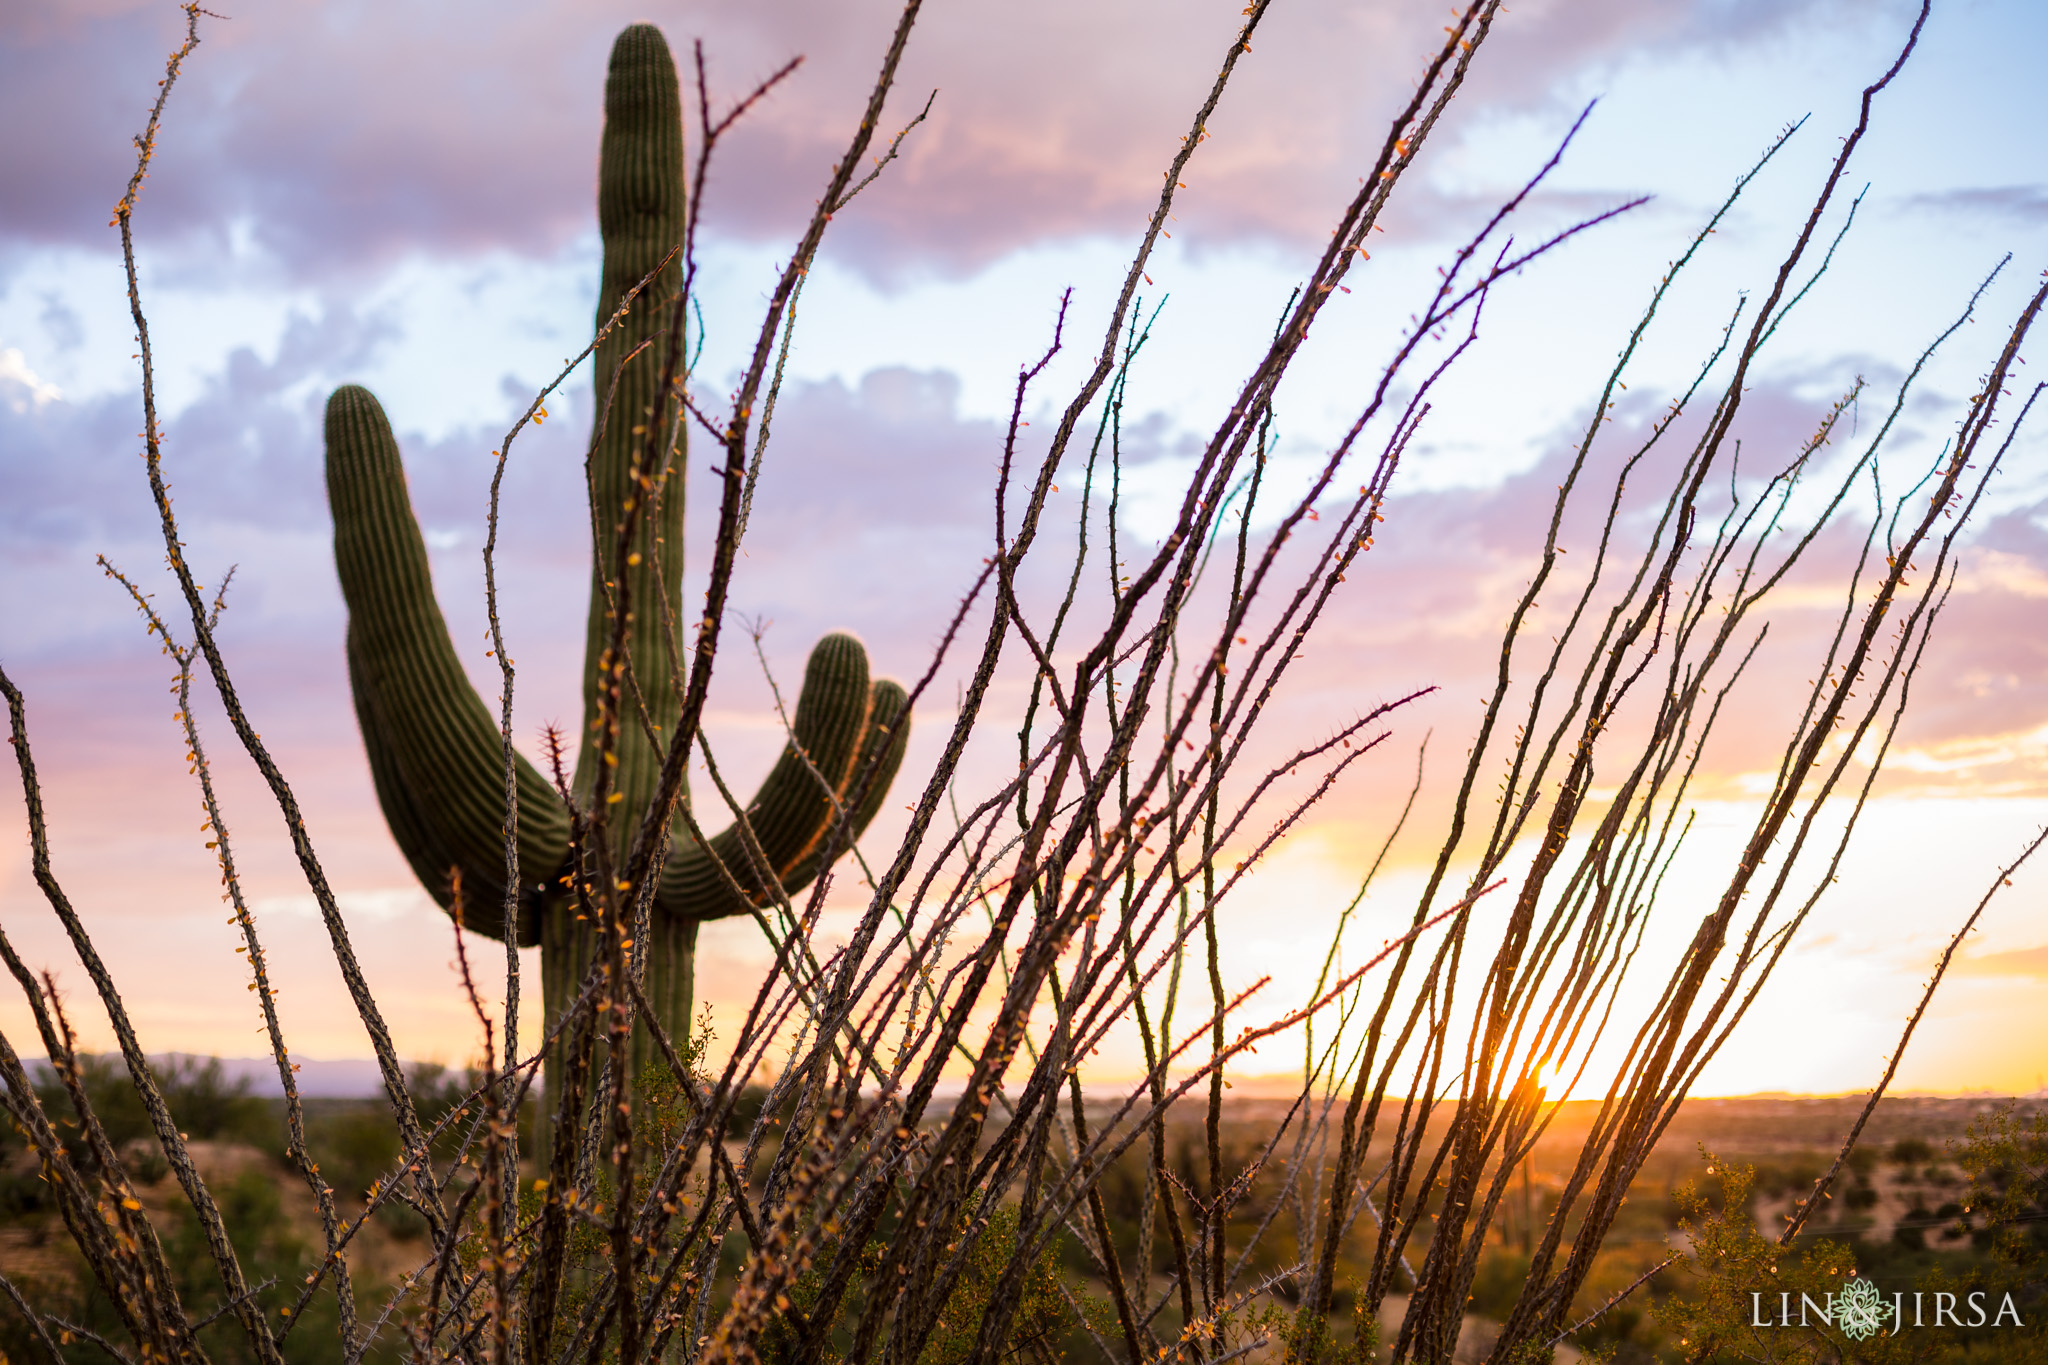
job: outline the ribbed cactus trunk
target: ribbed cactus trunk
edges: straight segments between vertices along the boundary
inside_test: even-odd
[[[687,650],[679,614],[684,545],[687,427],[674,420],[679,402],[656,402],[665,366],[682,382],[682,361],[669,355],[668,333],[682,274],[679,257],[670,261],[596,350],[592,384],[596,411],[587,463],[593,542],[591,598],[587,615],[581,740],[573,790],[586,811],[597,782],[600,728],[610,716],[616,765],[605,815],[614,866],[621,866],[654,792],[681,707],[682,669]],[[604,257],[594,325],[603,328],[625,296],[681,244],[685,227],[686,185],[679,85],[670,50],[658,29],[644,24],[626,28],[614,43],[607,80],[597,196]],[[657,911],[639,943],[645,993],[679,1047],[689,1038],[696,920]],[[588,925],[563,911],[542,922],[543,997],[548,1018],[555,1018],[579,988],[596,948]],[[617,612],[623,606],[628,664],[621,695],[605,706]],[[622,1062],[630,1079],[646,1062],[646,1033],[636,1030],[635,1056]],[[633,538],[621,564],[619,530],[632,509]],[[639,479],[636,463],[652,451],[661,464]]]
[[[514,924],[505,924],[504,761],[498,722],[467,679],[434,596],[427,553],[407,492],[397,443],[383,410],[367,389],[348,385],[333,394],[326,413],[327,473],[339,577],[350,615],[348,658],[355,705],[379,801],[395,840],[422,884],[448,909],[458,880],[467,928],[541,949],[545,1021],[551,1028],[577,995],[596,953],[596,924],[579,916],[570,883],[595,871],[588,848],[581,868],[570,863],[571,814],[547,779],[517,759],[519,883]],[[620,867],[645,814],[680,713],[681,660],[689,646],[681,613],[685,465],[675,401],[657,404],[681,270],[672,262],[598,347],[593,380],[597,411],[587,460],[593,564],[583,680],[584,722],[571,792],[586,817],[595,803],[602,751],[617,757],[603,820],[614,867]],[[747,810],[747,838],[737,824],[701,844],[677,821],[645,926],[632,948],[653,1013],[680,1048],[690,1039],[695,927],[703,920],[753,912],[807,885],[856,833],[874,816],[901,761],[908,733],[907,696],[894,682],[869,682],[866,652],[850,635],[828,634],[811,652],[789,743]],[[599,179],[599,213],[605,248],[597,323],[682,240],[685,203],[681,109],[674,65],[660,32],[641,24],[621,33],[611,58]],[[651,1050],[644,1028],[617,1072],[631,1086]],[[555,1114],[563,1053],[546,1059],[546,1114]],[[608,657],[622,606],[627,669],[614,672]],[[622,557],[618,537],[631,500],[634,534]],[[636,472],[634,460],[652,450],[658,467]],[[603,725],[615,726],[609,745],[599,746]]]

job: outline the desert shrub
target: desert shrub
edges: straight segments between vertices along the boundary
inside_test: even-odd
[[[124,1155],[124,1167],[131,1179],[145,1187],[157,1185],[170,1173],[169,1163],[163,1152],[147,1139],[142,1139],[131,1145]]]
[[[1895,1165],[1910,1168],[1928,1162],[1935,1154],[1929,1142],[1916,1138],[1902,1138],[1893,1142],[1886,1153],[1887,1159]]]
[[[398,1136],[389,1120],[372,1101],[348,1103],[309,1115],[306,1125],[308,1145],[322,1175],[341,1195],[360,1200],[367,1189],[395,1167],[400,1151]]]
[[[267,1319],[282,1323],[315,1259],[289,1217],[272,1166],[255,1162],[212,1187],[226,1233]],[[180,1300],[194,1323],[214,1319],[198,1333],[209,1358],[220,1365],[250,1365],[259,1358],[233,1319],[219,1314],[223,1298],[203,1230],[188,1206],[176,1203],[158,1231]],[[54,1316],[104,1337],[120,1340],[122,1320],[84,1264],[78,1262],[65,1274],[43,1279],[35,1287]],[[330,1296],[312,1302],[284,1345],[285,1357],[296,1365],[338,1365],[346,1358],[338,1334],[334,1299]],[[44,1358],[17,1315],[0,1315],[0,1358],[30,1360]],[[59,1342],[64,1362],[104,1362],[108,1356],[86,1336],[66,1336]],[[374,1363],[396,1361],[401,1355],[394,1341],[375,1343],[363,1358]]]
[[[1974,1247],[1989,1253],[1997,1267],[1996,1282],[2030,1307],[2029,1322],[2048,1311],[2048,1112],[2023,1113],[2017,1104],[2010,1103],[1974,1121],[1968,1135],[1953,1155],[1968,1181],[1961,1205],[1962,1214],[1974,1224],[1971,1240]]]
[[[226,1078],[220,1058],[179,1055],[151,1063],[159,1087],[177,1127],[191,1138],[231,1142],[273,1150],[279,1142],[279,1129],[271,1103],[253,1094],[249,1077]]]
[[[190,1139],[223,1141],[275,1148],[279,1135],[270,1104],[254,1094],[247,1076],[228,1080],[220,1059],[174,1054],[151,1061],[151,1072],[177,1128]],[[124,1153],[146,1143],[131,1169],[137,1172],[158,1170],[157,1137],[124,1060],[117,1054],[82,1054],[77,1058],[78,1080],[113,1149]],[[63,1135],[73,1160],[89,1168],[94,1162],[65,1084],[47,1066],[40,1068],[35,1087],[39,1102]]]
[[[36,1220],[51,1207],[47,1196],[45,1183],[31,1164],[14,1161],[9,1161],[0,1166],[0,1223],[11,1224]]]
[[[940,1314],[934,1331],[919,1359],[919,1365],[953,1365],[970,1359],[984,1315],[1018,1247],[1018,1214],[1014,1205],[999,1205],[979,1235],[961,1277]],[[1103,1304],[1078,1292],[1077,1285],[1062,1275],[1060,1244],[1068,1239],[1056,1236],[1025,1272],[1020,1289],[1016,1317],[1019,1327],[1008,1348],[1035,1362],[1066,1359],[1074,1337],[1091,1325],[1099,1330],[1106,1326]],[[1082,1305],[1079,1313],[1070,1305]]]
[[[1727,1182],[1711,1180],[1702,1185],[1695,1177],[1667,1186],[1663,1198],[1662,1210],[1666,1227],[1676,1229],[1703,1209],[1717,1218],[1725,1212],[1725,1193],[1729,1187]],[[1702,1164],[1705,1176],[1712,1177],[1718,1173],[1717,1161],[1702,1152]],[[1761,1172],[1753,1175],[1746,1194],[1753,1202],[1755,1187],[1763,1178]]]
[[[1004,1349],[1004,1358],[1043,1362],[1067,1359],[1090,1331],[1114,1330],[1109,1306],[1085,1292],[1082,1281],[1064,1268],[1063,1238],[1056,1238],[1040,1252],[1022,1278],[1017,1301],[1019,1329]],[[959,1278],[937,1317],[935,1328],[918,1358],[918,1365],[954,1365],[971,1357],[984,1313],[1018,1249],[1018,1209],[1012,1204],[997,1205],[980,1228],[965,1222],[956,1231],[959,1240],[973,1242]],[[874,1286],[862,1283],[859,1292],[834,1316],[832,1337],[834,1357],[849,1345],[851,1320]],[[799,1276],[789,1292],[793,1302],[806,1312],[815,1306],[823,1278],[814,1264]],[[791,1360],[795,1342],[785,1329],[772,1329],[764,1342],[763,1359],[775,1365]],[[868,1271],[882,1264],[883,1241],[876,1239],[861,1260]]]
[[[407,1068],[408,1081],[423,1129],[434,1136],[432,1149],[437,1160],[452,1160],[464,1147],[480,1110],[474,1104],[458,1115],[457,1110],[477,1089],[483,1077],[475,1065],[457,1070],[435,1062],[416,1062]]]
[[[1472,1312],[1497,1319],[1505,1316],[1519,1296],[1528,1276],[1529,1260],[1527,1256],[1503,1250],[1495,1250],[1482,1255],[1471,1291],[1470,1307]]]
[[[1934,1214],[1921,1199],[1915,1198],[1894,1227],[1893,1240],[1896,1244],[1911,1251],[1925,1250],[1928,1245],[1928,1233],[1934,1222]]]
[[[1804,1155],[1777,1162],[1760,1164],[1755,1168],[1753,1192],[1767,1198],[1776,1199],[1787,1196],[1802,1197],[1812,1189],[1823,1173],[1823,1167],[1817,1159]]]
[[[1751,1293],[1791,1294],[1793,1303],[1804,1293],[1820,1302],[1858,1269],[1853,1250],[1830,1240],[1809,1240],[1796,1247],[1782,1246],[1761,1234],[1746,1210],[1756,1170],[1744,1164],[1718,1161],[1711,1167],[1723,1193],[1719,1212],[1713,1211],[1695,1186],[1681,1189],[1693,1279],[1686,1292],[1659,1305],[1654,1316],[1669,1337],[1690,1348],[1686,1359],[1710,1359],[1702,1348],[1706,1342],[1730,1343],[1736,1351],[1759,1340],[1750,1326]],[[1838,1350],[1844,1338],[1817,1324],[1808,1328],[1786,1329],[1762,1340],[1776,1353],[1771,1359],[1806,1361]]]
[[[80,1054],[77,1060],[77,1080],[115,1151],[138,1139],[154,1135],[141,1100],[119,1056]],[[37,1069],[36,1096],[63,1138],[68,1154],[83,1167],[95,1163],[67,1087],[48,1067]]]

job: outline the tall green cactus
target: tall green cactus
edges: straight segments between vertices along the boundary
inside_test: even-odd
[[[497,723],[464,674],[433,593],[425,545],[410,505],[396,442],[382,408],[366,389],[348,385],[334,392],[326,411],[326,466],[339,574],[350,615],[347,649],[355,705],[380,803],[394,837],[420,880],[445,908],[451,905],[452,872],[460,871],[466,925],[492,936],[541,946],[544,1008],[551,1021],[572,998],[593,956],[593,928],[580,920],[566,891],[571,821],[551,784],[522,759],[517,770],[520,886],[516,924],[504,925],[503,756]],[[812,651],[788,746],[747,811],[756,849],[749,850],[737,825],[702,845],[678,822],[656,895],[644,961],[647,998],[679,1045],[688,1036],[696,926],[702,920],[748,912],[771,899],[762,865],[789,892],[818,875],[844,801],[881,750],[853,822],[857,831],[873,817],[901,760],[908,733],[907,696],[893,681],[869,682],[866,653],[853,637],[834,633]],[[597,200],[605,255],[596,315],[600,326],[683,236],[685,189],[680,101],[674,63],[659,29],[638,24],[620,33],[610,59]],[[616,522],[632,493],[633,448],[642,443],[661,378],[665,330],[681,277],[672,261],[595,351],[596,426],[588,462],[594,553],[583,679],[584,726],[572,792],[586,808],[596,782],[603,664],[613,628]],[[626,568],[628,687],[619,724],[608,822],[615,860],[623,855],[651,800],[682,702],[671,680],[671,651],[688,648],[679,624],[684,516],[681,446],[663,493],[641,511]]]

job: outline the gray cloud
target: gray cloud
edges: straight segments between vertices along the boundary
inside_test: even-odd
[[[2048,186],[2034,184],[1963,188],[1908,196],[1903,202],[1907,208],[1919,211],[1975,218],[1998,217],[2014,220],[2024,225],[2048,225]]]

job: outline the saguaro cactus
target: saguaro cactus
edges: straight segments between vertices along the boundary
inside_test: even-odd
[[[397,445],[381,405],[365,388],[347,385],[333,393],[326,412],[326,464],[337,565],[350,615],[347,652],[356,709],[382,810],[412,869],[445,909],[459,869],[465,922],[471,929],[541,947],[544,1005],[551,1020],[572,997],[592,957],[592,926],[578,920],[567,892],[570,815],[551,784],[521,759],[517,771],[520,870],[516,923],[504,924],[503,759],[497,722],[465,677],[434,596],[425,545],[409,502]],[[747,811],[752,848],[738,825],[701,844],[679,822],[658,885],[644,960],[647,998],[679,1044],[688,1034],[697,923],[748,911],[816,877],[846,802],[878,753],[853,819],[859,830],[877,809],[901,759],[908,730],[907,697],[893,681],[869,682],[866,653],[853,637],[834,633],[811,653],[789,744]],[[619,857],[656,793],[663,756],[682,707],[670,661],[688,645],[679,623],[684,517],[682,446],[653,506],[642,508],[627,564],[615,565],[617,523],[633,491],[632,462],[661,383],[665,329],[681,276],[672,261],[594,353],[598,410],[588,462],[594,550],[583,681],[584,727],[572,792],[586,805],[596,783],[604,655],[611,639],[618,572],[626,574],[628,683],[606,822]],[[683,236],[685,196],[681,111],[675,65],[658,29],[638,24],[620,33],[610,60],[597,200],[605,255],[596,315],[601,325]]]

